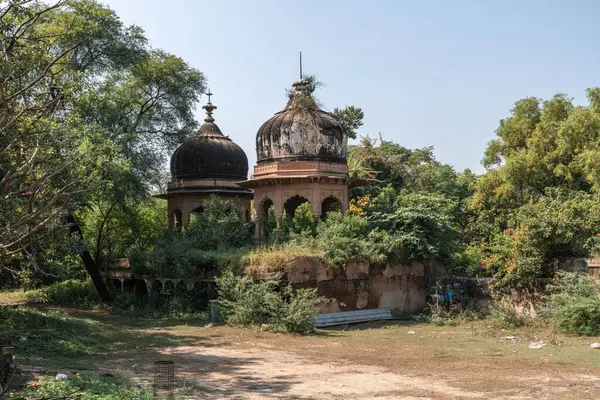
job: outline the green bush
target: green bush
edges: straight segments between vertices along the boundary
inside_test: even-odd
[[[145,296],[141,297],[133,293],[127,293],[117,292],[113,293],[113,301],[107,304],[100,301],[95,288],[91,280],[81,281],[72,280],[53,284],[49,286],[27,292],[27,297],[33,300],[51,303],[56,305],[72,307],[99,309],[105,309],[115,313],[135,316],[155,318],[192,319],[208,319],[206,300],[193,290],[177,296],[167,297]]]
[[[571,297],[565,302],[559,306],[552,310],[552,314],[557,325],[560,329],[566,332],[581,334],[591,336],[595,336],[600,335],[600,298]]]
[[[293,332],[306,333],[314,331],[314,326],[310,322],[310,318],[315,312],[315,307],[323,302],[324,298],[318,296],[316,289],[299,289],[295,291],[288,285],[284,285],[280,282],[272,280],[256,283],[248,276],[240,277],[227,273],[218,279],[219,297],[223,318],[228,324],[245,326],[267,324],[271,330],[279,332]]]
[[[252,224],[241,220],[237,206],[234,202],[211,196],[204,203],[204,211],[198,214],[194,214],[188,231],[180,231],[173,229],[167,230],[151,250],[134,249],[130,255],[130,262],[135,275],[149,277],[169,277],[185,279],[195,279],[205,268],[214,268],[220,271],[228,269],[239,269],[241,265],[241,260],[247,248],[252,242]]]
[[[365,217],[349,215],[345,216],[338,212],[330,212],[325,221],[318,224],[317,231],[318,236],[316,242],[317,246],[325,252],[325,258],[327,262],[334,266],[344,266],[349,259],[363,257],[364,255],[366,233],[367,221]]]
[[[52,399],[65,398],[66,395],[73,393],[75,397],[81,400],[93,400],[97,399],[110,400],[120,400],[124,399],[133,400],[150,400],[155,398],[151,390],[144,389],[128,388],[127,383],[123,378],[107,374],[105,375],[89,375],[61,380],[57,380],[50,378],[41,379],[35,386],[29,387],[21,391],[8,394],[7,400],[14,399],[35,398]]]
[[[92,307],[100,303],[100,300],[95,287],[90,279],[84,281],[78,280],[69,280],[62,282],[58,282],[48,286],[32,291],[28,292],[29,297],[33,297],[45,302],[49,302],[58,305],[64,306],[87,307]]]
[[[586,274],[569,272],[559,272],[553,285],[549,285],[550,297],[550,306],[551,314],[560,329],[567,332],[592,336],[600,335],[600,298],[594,284],[593,278]]]

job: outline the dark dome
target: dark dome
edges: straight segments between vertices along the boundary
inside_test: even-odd
[[[346,159],[347,136],[344,132],[339,122],[328,113],[319,109],[310,95],[307,84],[304,79],[293,84],[296,90],[286,108],[275,115],[264,123],[257,132],[256,140],[257,158],[258,163],[276,160],[308,160],[325,161],[345,163]]]
[[[202,179],[246,180],[248,173],[248,160],[244,151],[229,138],[224,136],[210,115],[197,133],[177,148],[171,157],[170,168],[172,179]]]

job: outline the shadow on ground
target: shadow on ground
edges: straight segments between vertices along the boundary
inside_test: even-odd
[[[212,399],[235,398],[258,398],[279,397],[301,381],[297,376],[284,375],[266,380],[244,374],[244,366],[261,362],[259,358],[222,356],[203,354],[202,349],[229,345],[226,341],[214,340],[218,335],[208,329],[205,335],[187,335],[173,328],[185,325],[185,331],[191,329],[204,329],[205,321],[159,320],[121,317],[98,311],[89,311],[47,307],[39,305],[17,306],[0,307],[0,329],[5,343],[15,347],[18,365],[25,371],[35,371],[35,376],[44,375],[54,376],[57,372],[78,373],[82,375],[96,373],[122,375],[143,387],[152,387],[154,362],[160,360],[171,360],[175,362],[180,398],[203,398]],[[178,349],[193,349],[193,355],[186,351]]]

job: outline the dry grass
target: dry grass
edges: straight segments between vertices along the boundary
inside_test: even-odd
[[[37,300],[34,298],[33,300],[32,297],[31,292],[27,292],[22,290],[16,290],[14,291],[10,291],[0,292],[0,306],[5,305],[14,305],[27,303],[28,301]]]
[[[286,244],[267,246],[253,251],[246,256],[244,262],[244,272],[254,277],[262,276],[266,273],[275,273],[288,271],[293,261],[301,257],[323,257],[324,253],[322,251],[300,245],[287,243]]]

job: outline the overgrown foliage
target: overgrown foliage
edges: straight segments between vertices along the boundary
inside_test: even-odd
[[[188,231],[183,231],[172,229],[164,231],[163,235],[150,250],[139,249],[132,252],[130,260],[134,272],[137,276],[158,277],[175,277],[183,279],[191,279],[199,277],[203,269],[214,268],[221,271],[230,268],[239,269],[245,250],[252,242],[252,232],[253,224],[242,220],[237,206],[233,201],[211,196],[203,204],[203,212],[194,215],[190,223]]]
[[[97,399],[110,400],[118,400],[127,398],[133,400],[150,400],[154,399],[154,395],[152,391],[148,389],[140,389],[133,387],[124,378],[110,374],[96,375],[89,374],[78,377],[73,377],[67,380],[57,380],[53,378],[44,378],[24,390],[17,393],[8,394],[7,400],[28,398],[39,399],[64,398],[64,396],[72,396],[82,400],[93,400]]]
[[[551,312],[559,328],[567,332],[592,336],[596,336],[600,335],[600,293],[594,284],[593,278],[585,274],[561,271],[558,274],[554,283],[549,289],[551,293],[550,302],[551,308]]]
[[[293,333],[310,333],[316,329],[309,319],[315,314],[317,306],[326,300],[318,296],[316,289],[299,289],[295,291],[290,286],[274,280],[268,280],[256,283],[248,276],[239,277],[229,272],[218,279],[219,295],[219,303],[222,308],[223,318],[227,323],[245,326],[266,324],[271,331]]]
[[[3,2],[0,6],[0,35],[2,56],[0,90],[0,193],[3,199],[0,208],[0,270],[7,272],[20,284],[23,279],[41,283],[62,278],[64,274],[55,273],[55,269],[74,269],[73,249],[64,252],[60,243],[73,241],[72,236],[78,236],[75,245],[103,300],[110,299],[99,275],[98,267],[107,257],[126,255],[127,246],[146,245],[155,238],[144,236],[153,231],[142,224],[143,205],[155,185],[166,156],[197,126],[193,116],[194,106],[204,88],[204,76],[175,56],[149,46],[142,30],[135,26],[125,27],[114,12],[94,0],[57,1],[50,4],[37,0]]]

